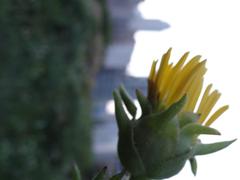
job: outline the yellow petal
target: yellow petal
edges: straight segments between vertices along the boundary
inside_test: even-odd
[[[189,52],[186,52],[180,59],[176,65],[174,67],[175,72],[176,71],[180,69],[184,64],[189,54]]]
[[[206,118],[209,114],[216,103],[220,97],[221,94],[219,93],[215,90],[208,98],[205,104],[205,105],[200,113],[201,115],[198,121],[199,123],[203,123]]]
[[[179,86],[183,85],[182,84],[189,75],[190,72],[199,64],[200,56],[196,56],[190,60],[182,69],[177,72],[176,73],[176,78],[172,84],[172,86],[169,92],[168,98],[165,103],[169,105],[177,101],[176,97],[175,97],[179,90],[181,90]]]
[[[170,104],[174,103],[175,102],[185,94],[187,93],[187,89],[191,84],[191,83],[195,78],[199,72],[203,73],[203,75],[206,71],[205,65],[206,61],[202,61],[202,62],[198,64],[186,74],[184,74],[182,79],[181,80],[179,84],[176,88],[175,91],[170,100]]]
[[[175,84],[178,72],[182,70],[181,69],[185,62],[189,54],[189,52],[188,52],[184,54],[180,59],[176,65],[172,68],[171,69],[168,76],[169,76],[167,83],[165,85],[164,89],[165,93],[163,98],[164,98],[165,101],[167,101],[170,94],[172,94],[172,92],[174,88],[174,84]]]
[[[190,88],[188,93],[187,94],[188,100],[185,107],[185,111],[190,112],[194,112],[195,107],[198,99],[199,99],[199,96],[202,90],[203,83],[203,79],[201,76],[201,78],[194,80],[194,82],[192,84],[191,88]]]
[[[157,73],[155,82],[156,82],[157,89],[160,90],[161,88],[162,79],[164,78],[165,72],[170,58],[171,52],[171,47],[162,57],[161,63],[159,69]]]
[[[220,116],[230,107],[227,105],[226,105],[222,107],[217,110],[207,121],[205,125],[208,126],[209,126]]]
[[[172,64],[168,65],[165,71],[165,74],[163,80],[162,78],[161,88],[159,89],[160,93],[161,91],[163,96],[160,96],[159,98],[164,101],[165,96],[167,96],[168,92],[168,88],[167,90],[168,85],[171,80],[173,72]]]
[[[150,73],[148,79],[152,81],[153,81],[156,73],[156,65],[158,61],[156,60],[154,60],[152,64]]]
[[[189,86],[186,91],[187,97],[188,95],[188,100],[185,106],[185,110],[191,112],[191,111],[193,112],[195,108],[195,106],[202,90],[203,82],[203,77],[206,71],[206,70],[205,66],[201,66],[203,67],[197,72],[195,76],[192,80]],[[204,60],[203,63],[205,63]]]
[[[212,84],[209,84],[205,90],[204,94],[203,95],[198,109],[197,112],[198,113],[202,112],[202,110],[206,102],[209,95],[210,89],[211,91]]]
[[[198,56],[193,57],[184,67],[181,73],[182,73],[183,76],[187,74],[189,74],[190,70],[191,72],[192,70],[193,69],[198,65],[201,58],[202,57],[198,55]]]

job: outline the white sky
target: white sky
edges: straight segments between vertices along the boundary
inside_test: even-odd
[[[215,141],[228,140],[240,137],[240,100],[240,72],[239,68],[240,56],[240,19],[240,6],[238,0],[147,0],[140,3],[137,10],[145,20],[160,20],[169,24],[170,28],[160,31],[137,30],[134,37],[136,42],[128,68],[128,73],[133,76],[143,77],[148,75],[152,60],[160,57],[169,47],[173,47],[173,51],[172,62],[176,61],[185,51],[190,51],[192,56],[200,54],[204,59],[208,59],[207,64],[208,71],[205,77],[205,85],[213,82],[213,87],[219,90],[222,94],[220,101],[217,105],[230,104],[230,109],[213,124],[213,127],[219,130],[223,135],[219,137],[211,137],[207,141]],[[239,167],[240,157],[240,140],[239,140],[227,149],[211,155],[198,157],[198,173],[195,178],[191,173],[188,164],[181,173],[170,180],[208,180],[212,179],[225,180],[229,179],[236,180],[240,179]]]

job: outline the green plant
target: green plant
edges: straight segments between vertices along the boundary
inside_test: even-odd
[[[154,61],[148,79],[148,92],[146,97],[141,91],[136,90],[136,96],[141,109],[141,116],[137,118],[137,108],[124,86],[121,86],[113,92],[115,107],[115,113],[118,129],[118,153],[120,161],[123,167],[121,172],[107,178],[106,167],[101,170],[92,180],[119,180],[123,179],[136,180],[164,179],[169,178],[179,173],[184,166],[187,160],[190,162],[193,174],[196,175],[197,171],[197,163],[196,156],[204,155],[214,153],[227,147],[232,144],[235,140],[206,144],[202,143],[199,137],[200,134],[211,135],[220,135],[220,132],[213,128],[209,127],[212,123],[228,109],[228,105],[223,106],[212,114],[209,114],[221,95],[216,91],[210,92],[212,85],[208,85],[200,99],[200,94],[203,88],[203,77],[206,71],[205,65],[206,61],[200,61],[201,56],[195,56],[187,63],[185,63],[189,53],[185,53],[177,63],[176,65],[169,64],[171,49],[163,55],[159,68],[157,68],[157,61]],[[82,180],[78,168],[75,166],[73,180]],[[196,106],[198,99],[201,103]]]
[[[171,49],[163,55],[159,68],[157,68],[157,61],[153,62],[148,81],[148,92],[147,97],[137,89],[136,96],[141,107],[141,116],[136,119],[136,107],[125,89],[121,87],[114,92],[115,110],[116,118],[119,130],[118,151],[120,161],[124,168],[129,174],[131,180],[148,179],[164,179],[169,178],[179,173],[184,166],[186,161],[190,161],[193,173],[196,174],[197,170],[197,165],[196,156],[213,153],[227,147],[235,141],[226,141],[209,144],[203,144],[198,136],[202,134],[211,135],[221,135],[216,129],[209,127],[216,119],[228,109],[227,105],[223,106],[210,115],[211,110],[218,100],[221,94],[216,91],[210,92],[212,84],[206,88],[202,97],[200,99],[200,94],[202,90],[203,78],[206,71],[205,65],[206,61],[201,61],[199,56],[193,57],[189,62],[185,64],[187,58],[189,53],[185,53],[177,63],[176,65],[169,64]],[[196,106],[197,100],[201,103]],[[129,117],[126,112],[132,115]]]

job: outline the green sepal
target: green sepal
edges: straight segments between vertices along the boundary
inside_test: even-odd
[[[181,151],[177,151],[177,146],[179,130],[178,125],[178,119],[175,117],[167,121],[160,126],[157,123],[162,120],[161,117],[161,113],[156,115],[150,115],[143,118],[135,122],[138,124],[134,128],[134,142],[137,150],[140,156],[145,168],[145,172],[147,177],[155,179],[158,178],[167,178],[174,175],[180,171],[184,165],[186,161],[191,155],[190,148],[186,148]],[[133,177],[136,177],[135,173]]]
[[[81,180],[81,174],[79,169],[76,163],[75,163],[73,167],[72,176],[72,180]]]
[[[122,84],[119,88],[119,92],[124,103],[128,111],[132,116],[134,118],[135,118],[137,110],[137,108],[132,100],[132,99]]]
[[[166,120],[169,120],[173,118],[181,111],[184,106],[186,102],[187,97],[186,96],[185,94],[180,100],[174,103],[166,110],[161,113],[162,114],[162,118]]]
[[[152,111],[151,105],[147,98],[146,98],[140,90],[136,89],[136,96],[140,105],[142,112],[142,116],[144,116],[149,115]]]
[[[134,140],[134,133],[133,131],[134,121],[129,121],[129,126],[121,132],[119,132],[118,147],[118,153],[121,164],[123,165],[126,170],[127,171],[132,173],[130,174],[140,175],[144,174],[145,170],[140,157],[137,149],[136,148]]]
[[[194,148],[194,155],[204,155],[216,152],[223,149],[227,147],[235,141],[237,140],[235,138],[234,140],[228,141],[219,142],[210,144],[196,144]]]
[[[183,107],[186,101],[186,96],[183,96],[180,100],[169,107],[169,108],[164,111],[155,113],[144,118],[142,118],[142,120],[146,119],[150,119],[148,120],[152,122],[150,124],[153,129],[157,129],[158,130],[163,129],[164,126],[168,124],[168,122],[172,121],[181,110]],[[177,125],[178,127],[178,124]]]
[[[191,123],[195,123],[193,122],[197,123],[198,118],[199,120],[200,115],[195,113],[189,112],[181,112],[179,116],[178,115],[179,123],[180,128],[182,128],[187,125]]]
[[[204,134],[213,135],[220,135],[220,132],[213,128],[207,127],[208,126],[203,126],[199,124],[195,123],[191,123],[187,125],[182,128],[181,133],[183,135],[191,136],[196,135]]]
[[[150,169],[148,169],[148,174],[147,174],[150,179],[164,179],[169,178],[175,175],[181,171],[181,170],[184,166],[186,161],[189,157],[191,153],[191,151],[189,150],[185,152],[169,159],[163,160],[160,165],[154,168]]]
[[[104,180],[105,179],[107,167],[104,167],[104,168],[100,170],[97,174],[92,180]]]
[[[128,171],[135,174],[141,174],[144,170],[142,169],[144,169],[134,146],[133,135],[133,127],[135,123],[129,119],[123,107],[121,95],[116,91],[113,92],[113,93],[115,104],[115,114],[118,126],[119,131],[118,148],[118,152],[119,158],[122,164],[125,168]]]
[[[122,99],[118,92],[116,91],[114,91],[113,94],[115,105],[115,114],[117,122],[118,127],[120,132],[127,128],[128,124],[129,126],[129,121],[130,121],[125,111],[122,103]]]
[[[197,173],[197,161],[195,157],[193,157],[189,159],[189,160],[191,167],[192,172],[194,175],[195,177]]]

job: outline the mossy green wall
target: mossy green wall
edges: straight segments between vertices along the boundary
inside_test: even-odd
[[[90,135],[91,126],[89,113],[90,105],[90,92],[92,76],[99,66],[107,32],[106,7],[102,7],[105,1],[89,0],[0,0],[0,7],[0,128],[0,175],[1,179],[13,180],[17,179],[30,180],[46,179],[57,180],[64,180],[75,160],[83,171],[91,164]]]

